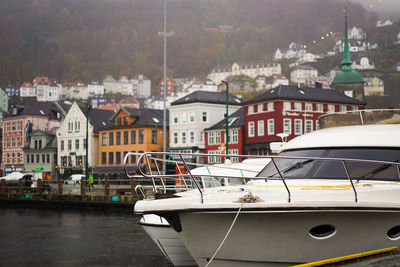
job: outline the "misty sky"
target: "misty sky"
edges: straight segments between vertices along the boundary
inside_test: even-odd
[[[383,16],[387,16],[400,15],[400,0],[350,0],[351,2],[360,3],[364,6],[367,11],[376,12],[383,18],[386,18]]]

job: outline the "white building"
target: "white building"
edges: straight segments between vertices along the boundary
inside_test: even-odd
[[[89,84],[87,84],[88,92],[89,96],[100,96],[104,95],[104,85],[96,81],[93,81]]]
[[[85,83],[79,82],[75,82],[63,88],[64,90],[63,95],[64,93],[65,98],[70,99],[85,100],[89,98],[88,88]]]
[[[151,80],[148,79],[142,74],[134,76],[131,80],[132,85],[133,83],[133,96],[137,97],[138,98],[146,98],[150,97],[151,93]]]
[[[370,70],[374,69],[374,62],[369,60],[367,57],[359,57],[354,60],[351,67],[352,67],[352,69],[366,70]]]
[[[362,28],[353,26],[355,27],[350,29],[348,39],[362,40],[366,38],[366,34]]]
[[[36,95],[36,90],[35,86],[31,83],[30,82],[26,82],[22,84],[20,88],[20,97],[35,97]]]
[[[104,85],[105,92],[110,92],[115,93],[117,92],[117,88],[118,84],[116,80],[110,75],[107,75],[103,81],[103,85]]]
[[[60,100],[61,96],[61,85],[59,85],[53,82],[45,83],[46,82],[42,82],[36,85],[36,95],[37,101],[45,101],[43,102],[50,101],[56,101]]]
[[[393,25],[393,22],[391,20],[387,19],[388,20],[378,20],[376,24],[377,27],[385,27]]]
[[[304,84],[308,79],[308,81],[316,79],[318,76],[318,70],[315,68],[309,65],[298,65],[290,74],[290,80],[294,83],[300,83]]]
[[[278,48],[275,53],[273,57],[273,58],[275,61],[283,59],[289,59],[296,58],[300,59],[303,55],[307,53],[305,46],[299,43],[291,42],[287,50],[280,49]]]
[[[218,67],[214,69],[208,74],[207,78],[213,81],[216,85],[220,84],[222,80],[226,80],[228,77],[232,76],[245,75],[255,79],[258,75],[271,76],[275,74],[281,74],[281,65],[278,63],[265,63],[245,64],[241,64],[235,63],[231,66],[225,67]]]
[[[60,166],[60,173],[62,174],[70,172],[72,173],[85,172],[86,152],[86,113],[85,109],[74,102],[70,108],[56,133],[58,146],[57,151],[58,162]],[[98,131],[100,127],[109,125],[109,119],[114,113],[111,111],[95,109],[90,111],[88,129],[88,140],[89,145],[88,162],[89,168],[96,166],[98,162]]]
[[[372,77],[374,78],[364,78],[365,81],[364,86],[364,92],[365,96],[370,96],[374,95],[379,96],[383,96],[384,94],[384,84],[383,80],[376,77]]]
[[[226,96],[225,92],[218,92],[196,91],[195,92],[179,99],[173,102],[169,108],[169,118],[170,140],[169,142],[171,150],[190,152],[204,152],[205,148],[204,133],[204,129],[210,127],[223,119],[226,111]],[[229,101],[229,115],[240,109],[242,102],[239,98],[230,96]]]

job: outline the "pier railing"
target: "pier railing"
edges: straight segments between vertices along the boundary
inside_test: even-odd
[[[390,169],[392,180],[400,181],[400,163],[398,162],[371,160],[365,159],[343,158],[311,157],[275,156],[240,155],[234,154],[227,155],[215,154],[191,153],[157,152],[148,152],[141,155],[138,159],[138,170],[140,174],[150,180],[153,188],[153,191],[157,193],[161,189],[165,191],[169,180],[178,181],[182,181],[183,188],[179,182],[179,190],[184,190],[195,189],[199,192],[201,203],[204,201],[203,189],[204,187],[201,181],[206,177],[220,181],[224,179],[253,180],[260,180],[264,181],[273,180],[280,180],[282,183],[288,195],[288,201],[290,204],[292,197],[292,193],[288,185],[287,181],[293,179],[324,179],[324,177],[295,177],[288,175],[291,171],[300,169],[313,162],[324,162],[335,163],[337,167],[342,168],[343,177],[339,175],[333,179],[344,179],[348,181],[351,186],[354,196],[354,201],[358,203],[358,196],[356,188],[354,184],[363,179],[368,179],[368,177]],[[205,172],[193,174],[193,164],[188,159],[210,158],[208,157],[218,157],[230,162],[233,158],[262,159],[271,159],[269,165],[255,177],[250,175],[245,176],[231,170],[227,169],[221,174],[215,171],[210,173]],[[160,162],[165,165],[169,163],[158,160],[164,155],[168,158],[174,158],[169,161],[178,166],[183,166],[183,168],[177,167],[178,172],[171,174],[161,171],[167,169],[160,166]],[[284,162],[289,160],[296,161],[291,166],[285,166]],[[264,170],[268,167],[270,172],[267,176]],[[155,173],[154,168],[150,168],[151,164],[157,168]],[[127,177],[135,177],[131,174],[127,173]],[[271,176],[271,169],[274,170]],[[186,185],[190,183],[190,188]],[[230,164],[227,164],[228,169]]]

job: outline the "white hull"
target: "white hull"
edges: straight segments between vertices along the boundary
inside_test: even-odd
[[[163,253],[168,260],[175,266],[192,266],[196,264],[194,260],[188,251],[176,232],[163,220],[164,223],[157,223],[159,224],[151,223],[145,223],[141,219],[140,223],[145,231],[151,238]],[[153,216],[160,217],[155,215],[149,215]],[[148,217],[148,215],[144,215]]]
[[[400,238],[391,241],[387,236],[388,229],[400,224],[400,211],[366,210],[341,210],[333,211],[303,210],[287,211],[271,211],[249,212],[243,211],[239,216],[231,232],[213,262],[210,266],[289,266],[295,264],[315,261],[394,246],[397,246]],[[182,228],[181,237],[199,266],[205,266],[223,239],[235,216],[235,212],[186,212],[179,215],[181,220]],[[320,239],[312,237],[309,233],[310,229],[316,226],[327,224],[334,226],[336,231],[330,238]]]

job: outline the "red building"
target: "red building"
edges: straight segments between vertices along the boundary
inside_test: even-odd
[[[265,154],[270,153],[270,142],[281,142],[281,138],[276,135],[279,133],[285,133],[288,135],[287,140],[291,140],[297,136],[319,129],[318,117],[326,113],[356,110],[363,109],[366,103],[347,96],[335,90],[327,89],[291,86],[286,86],[282,85],[253,98],[246,102],[244,106],[245,117],[244,132],[244,154]]]
[[[243,154],[243,137],[244,115],[244,110],[245,109],[241,108],[229,116],[228,120],[229,132],[228,154]],[[204,130],[206,153],[211,154],[226,154],[226,138],[225,133],[226,127],[225,118],[216,124]],[[207,158],[207,163],[223,163],[225,158],[221,157],[215,157],[211,156]],[[235,162],[241,161],[241,159],[237,157],[233,157],[230,161]]]
[[[166,91],[166,95],[169,96],[173,95],[175,93],[176,87],[176,83],[171,79],[167,76],[166,79],[166,85],[167,83]],[[164,77],[159,83],[159,87],[158,87],[160,96],[161,95],[163,95],[164,81]]]

